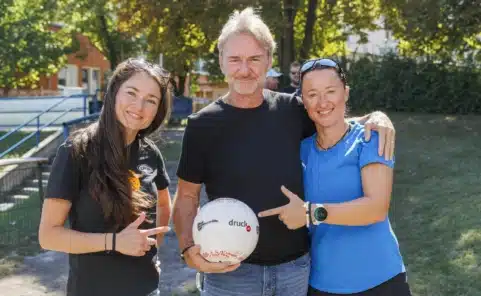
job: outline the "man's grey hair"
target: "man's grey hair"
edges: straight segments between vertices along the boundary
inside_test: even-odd
[[[223,49],[226,42],[232,35],[246,33],[252,35],[268,52],[268,54],[271,58],[276,48],[276,43],[268,27],[257,13],[254,12],[253,8],[249,7],[241,11],[236,10],[230,15],[229,19],[222,29],[221,33],[218,39],[218,46],[219,54],[222,55]]]

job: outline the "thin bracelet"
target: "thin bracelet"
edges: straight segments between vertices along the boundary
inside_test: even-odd
[[[195,246],[195,244],[191,244],[193,245],[190,245],[182,250],[181,255],[180,253],[180,257],[185,263],[185,260],[184,253],[191,248]]]
[[[182,250],[181,255],[183,255],[186,251],[195,246],[195,244],[191,244],[193,245],[188,245],[190,246],[186,247]]]
[[[115,252],[116,250],[116,234],[114,231],[112,234],[112,252]]]

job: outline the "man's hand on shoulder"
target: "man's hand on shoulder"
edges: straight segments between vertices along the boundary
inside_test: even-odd
[[[393,123],[385,113],[379,111],[375,111],[370,114],[359,119],[359,123],[364,124],[365,135],[365,140],[368,141],[370,140],[372,130],[376,130],[379,135],[379,147],[378,151],[379,155],[384,155],[386,160],[392,160],[394,156],[395,140],[395,129]]]

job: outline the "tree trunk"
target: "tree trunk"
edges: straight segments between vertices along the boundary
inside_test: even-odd
[[[98,14],[98,18],[100,23],[100,32],[106,46],[106,53],[110,63],[111,70],[114,71],[119,62],[119,58],[117,52],[116,46],[114,41],[108,30],[107,21],[105,16],[103,12]]]
[[[318,4],[318,0],[309,0],[308,5],[308,9],[306,17],[304,36],[303,42],[300,51],[299,59],[303,62],[309,58],[309,53],[311,49],[313,37],[313,29],[316,22],[316,12]]]
[[[284,73],[282,67],[283,63],[284,49],[284,39],[285,41],[284,34],[284,29],[280,26],[276,28],[275,35],[277,38],[276,43],[277,41],[277,65],[282,68],[279,70],[283,73]],[[282,83],[280,84],[288,84],[289,82],[288,75],[282,75],[281,77]],[[279,13],[279,18],[283,20],[284,16],[283,10],[279,10],[280,14]]]
[[[176,90],[176,96],[182,96],[184,95],[185,83],[186,77],[185,73],[178,77],[178,84]]]
[[[294,62],[295,56],[294,31],[294,22],[296,11],[295,0],[284,0],[284,18],[285,22],[283,34],[282,51],[282,59],[280,64],[282,73],[288,73],[289,71],[290,63]]]

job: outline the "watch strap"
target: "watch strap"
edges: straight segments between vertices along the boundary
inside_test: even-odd
[[[306,217],[306,227],[309,227],[312,223],[311,210],[311,206],[310,202],[305,202],[304,205]]]

